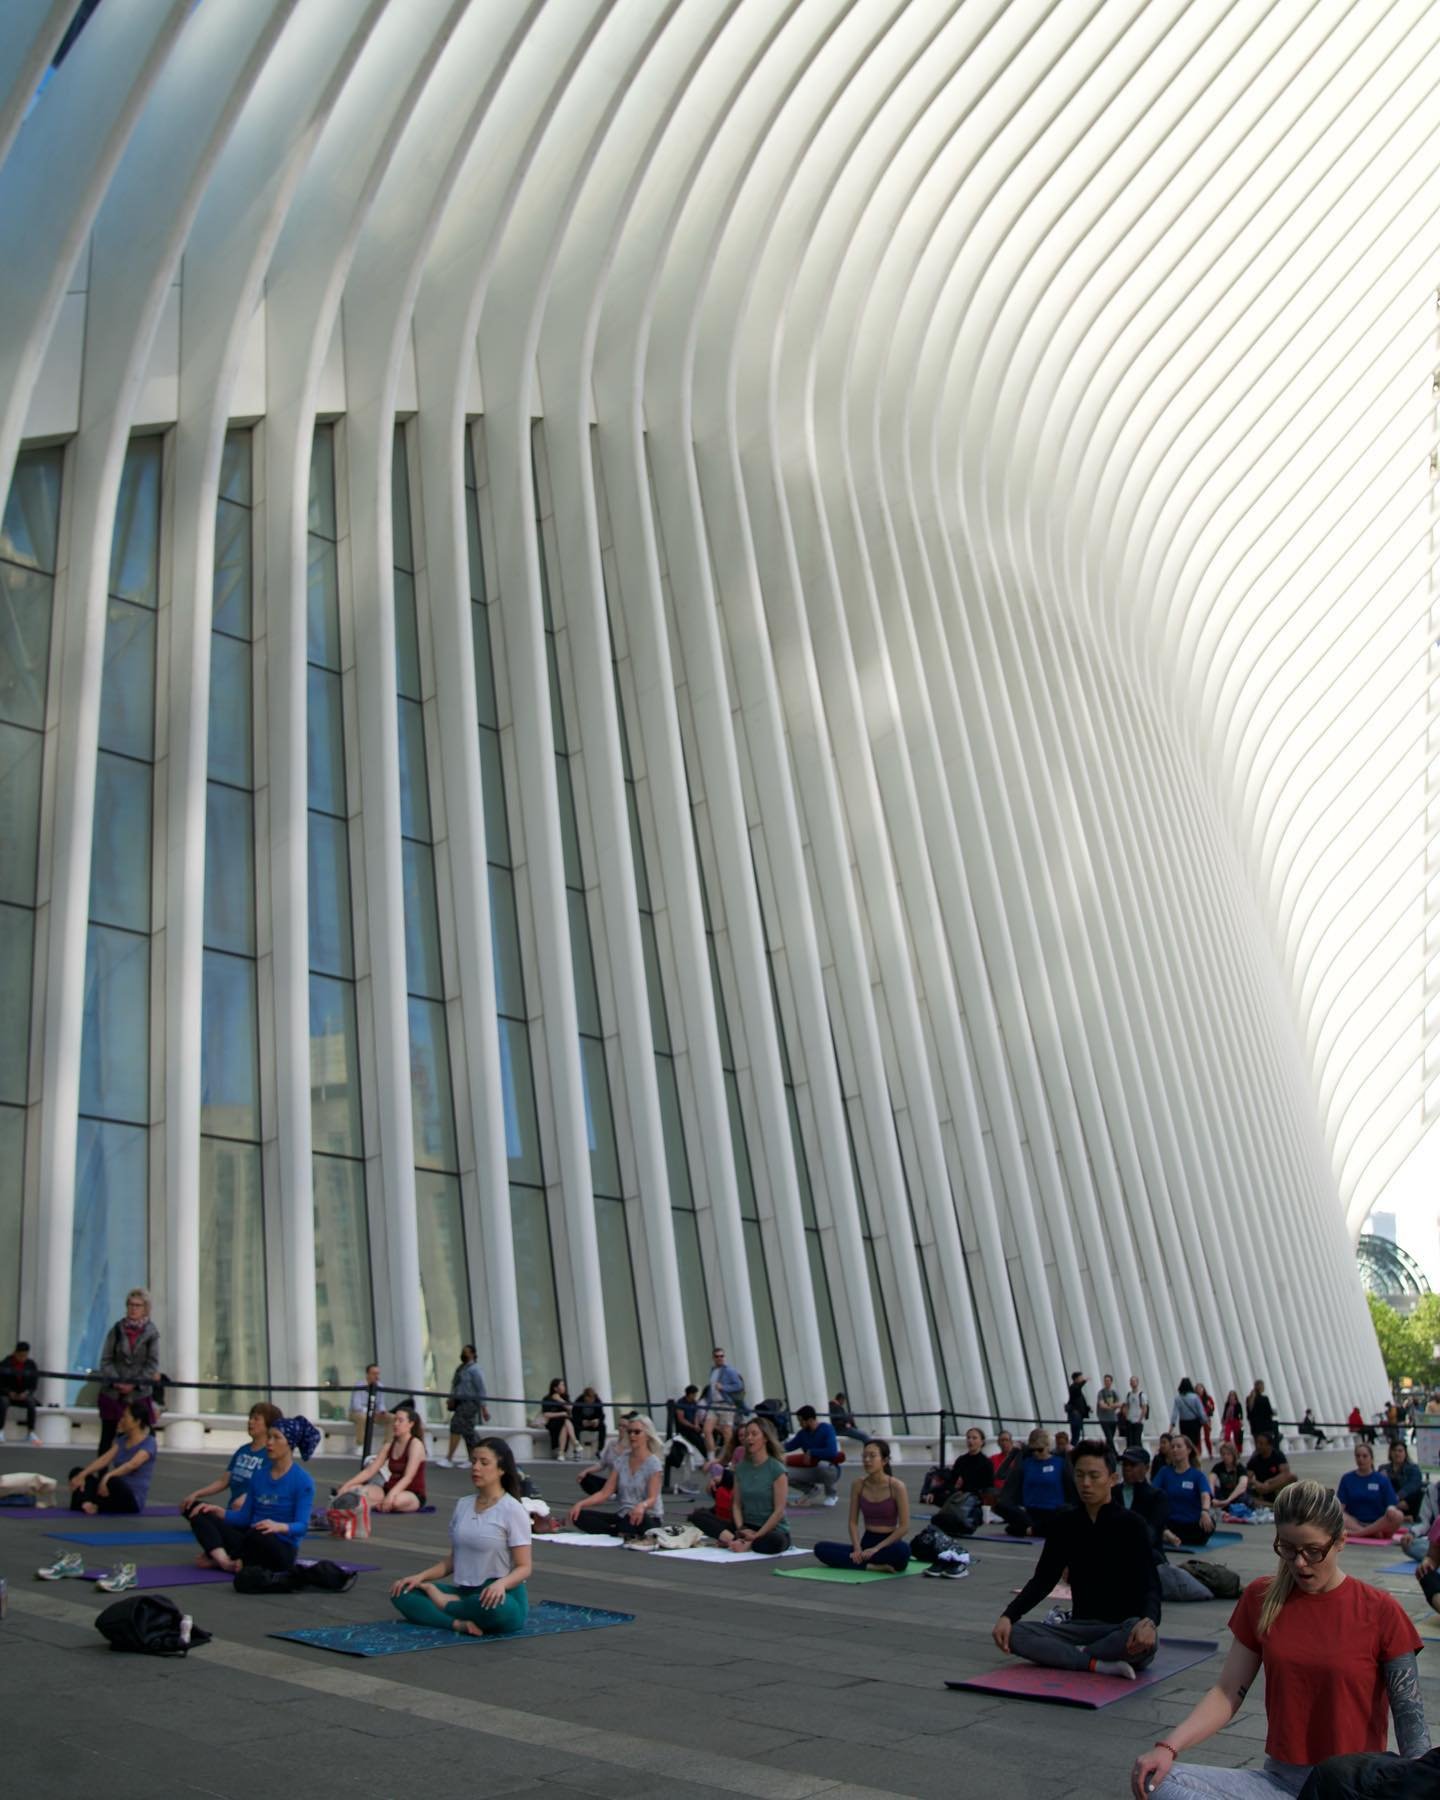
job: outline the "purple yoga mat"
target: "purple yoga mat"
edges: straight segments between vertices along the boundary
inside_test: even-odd
[[[231,1584],[234,1576],[214,1568],[206,1570],[192,1564],[159,1564],[137,1566],[137,1588],[145,1590],[196,1585]],[[379,1565],[356,1564],[343,1562],[338,1565],[348,1572],[373,1572]],[[94,1581],[101,1579],[108,1571],[101,1568],[85,1570],[83,1580]]]
[[[9,1519],[18,1521],[103,1518],[109,1521],[126,1518],[180,1517],[179,1505],[159,1505],[147,1506],[138,1514],[89,1515],[73,1511],[67,1506],[62,1507],[38,1506],[25,1508],[0,1506],[0,1521]]]
[[[1119,1677],[1050,1669],[1016,1660],[1007,1667],[982,1676],[946,1682],[946,1687],[1073,1707],[1099,1709],[1132,1696],[1208,1658],[1219,1647],[1215,1641],[1162,1639],[1150,1667],[1132,1682]]]

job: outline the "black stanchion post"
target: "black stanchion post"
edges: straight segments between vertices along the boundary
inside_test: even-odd
[[[374,1383],[367,1383],[367,1407],[362,1450],[362,1462],[368,1463],[372,1453],[372,1443],[377,1403],[378,1388]]]

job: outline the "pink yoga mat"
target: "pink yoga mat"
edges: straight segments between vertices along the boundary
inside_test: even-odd
[[[230,1574],[215,1568],[206,1570],[192,1564],[161,1564],[137,1567],[137,1587],[146,1590],[195,1585],[229,1584],[234,1580]],[[348,1572],[372,1572],[378,1565],[339,1563],[340,1567]],[[86,1569],[83,1578],[88,1581],[99,1581],[108,1571],[104,1569]]]
[[[1372,1536],[1351,1536],[1346,1539],[1347,1546],[1364,1546],[1369,1547],[1392,1548],[1395,1542],[1402,1540],[1409,1534],[1402,1532],[1396,1534],[1378,1537]]]
[[[1156,1656],[1147,1670],[1132,1681],[1119,1677],[1048,1669],[1014,1659],[1009,1666],[982,1676],[944,1683],[946,1687],[1073,1707],[1099,1709],[1132,1696],[1208,1658],[1218,1647],[1215,1641],[1161,1639]]]

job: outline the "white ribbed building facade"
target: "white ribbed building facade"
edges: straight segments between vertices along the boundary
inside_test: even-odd
[[[102,0],[48,77],[76,0],[7,0],[0,25],[0,1053],[0,1337],[26,1336],[48,1369],[89,1367],[130,1286],[149,1285],[170,1376],[231,1383],[202,1413],[274,1384],[350,1384],[374,1355],[388,1385],[441,1386],[470,1338],[495,1395],[536,1397],[555,1373],[615,1400],[674,1394],[723,1343],[756,1397],[847,1392],[856,1411],[921,1428],[938,1409],[1016,1421],[1057,1414],[1069,1369],[1139,1375],[1159,1407],[1184,1373],[1220,1394],[1264,1376],[1284,1418],[1374,1407],[1384,1379],[1352,1255],[1353,1235],[1428,1122],[1436,1064],[1436,442],[1440,11],[1423,1],[1272,7],[1121,0]]]

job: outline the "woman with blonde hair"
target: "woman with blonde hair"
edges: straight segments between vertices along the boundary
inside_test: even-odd
[[[1383,1752],[1392,1718],[1401,1757],[1416,1758],[1430,1748],[1415,1659],[1422,1641],[1397,1599],[1363,1581],[1349,1579],[1340,1564],[1345,1522],[1336,1494],[1313,1481],[1297,1481],[1283,1489],[1274,1501],[1276,1573],[1248,1584],[1229,1621],[1234,1641],[1217,1682],[1183,1721],[1138,1758],[1132,1769],[1133,1800],[1177,1800],[1186,1795],[1232,1796],[1239,1800],[1269,1800],[1298,1795],[1314,1766],[1333,1756]],[[1261,1668],[1265,1671],[1266,1755],[1263,1770],[1178,1765],[1181,1753],[1209,1739],[1234,1717]]]
[[[580,1531],[634,1537],[660,1524],[664,1515],[661,1491],[664,1467],[663,1448],[650,1418],[636,1414],[623,1421],[619,1432],[624,1449],[618,1449],[600,1488],[570,1508],[569,1523]]]

